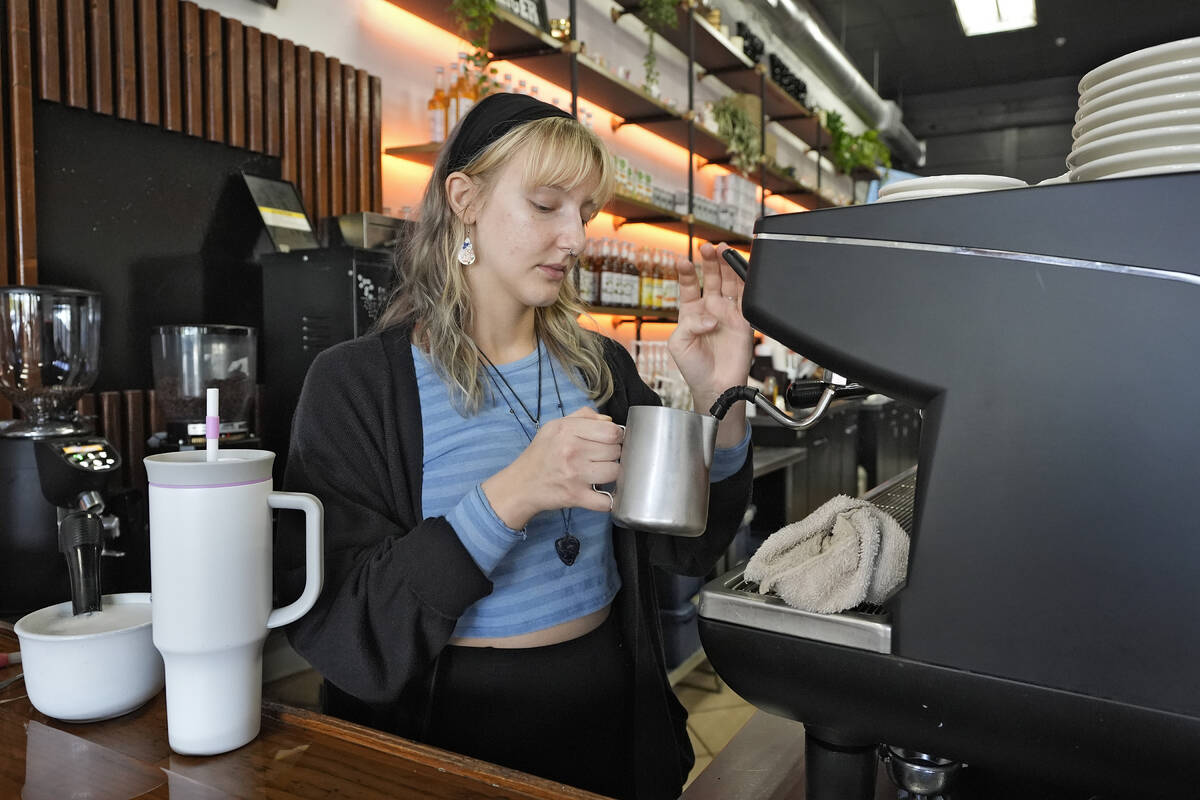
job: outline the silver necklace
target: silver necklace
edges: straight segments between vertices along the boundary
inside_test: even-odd
[[[483,352],[477,347],[477,352],[487,375],[507,406],[522,432],[531,444],[533,439],[518,416],[506,393],[501,389],[496,377],[500,380],[512,395],[533,424],[535,431],[540,429],[542,390],[542,345],[539,337],[537,341],[538,365],[538,384],[537,417],[532,414],[503,375]],[[559,509],[564,525],[564,534],[555,540],[555,549],[559,559],[567,566],[571,566],[577,559],[580,549],[580,541],[570,531],[572,509]],[[548,358],[561,418],[566,417],[552,358]]]

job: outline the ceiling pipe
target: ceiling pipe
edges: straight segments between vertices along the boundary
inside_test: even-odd
[[[902,111],[895,102],[883,100],[856,68],[826,30],[816,13],[805,0],[779,0],[758,7],[778,24],[782,36],[836,95],[840,98],[871,127],[878,130],[881,137],[904,162],[919,167],[925,164],[925,143],[919,140],[902,124]]]

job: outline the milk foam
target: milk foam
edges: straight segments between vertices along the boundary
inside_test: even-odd
[[[101,611],[75,616],[71,615],[71,608],[68,602],[64,611],[48,615],[43,619],[38,619],[35,625],[29,627],[31,633],[55,636],[98,634],[133,628],[151,621],[151,605],[147,603],[125,603],[115,604],[105,603]]]

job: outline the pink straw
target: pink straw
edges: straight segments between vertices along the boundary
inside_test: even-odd
[[[206,461],[211,462],[217,461],[218,457],[219,423],[219,389],[210,387],[206,392],[207,407],[206,426]]]

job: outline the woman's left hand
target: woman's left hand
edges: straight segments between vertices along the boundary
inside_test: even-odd
[[[753,355],[753,333],[741,310],[744,283],[720,255],[729,245],[703,243],[699,250],[699,266],[680,258],[676,265],[679,282],[679,300],[678,323],[668,342],[668,348],[692,392],[696,412],[706,412],[725,389],[746,384]],[[703,273],[703,291],[698,280],[698,270]]]

